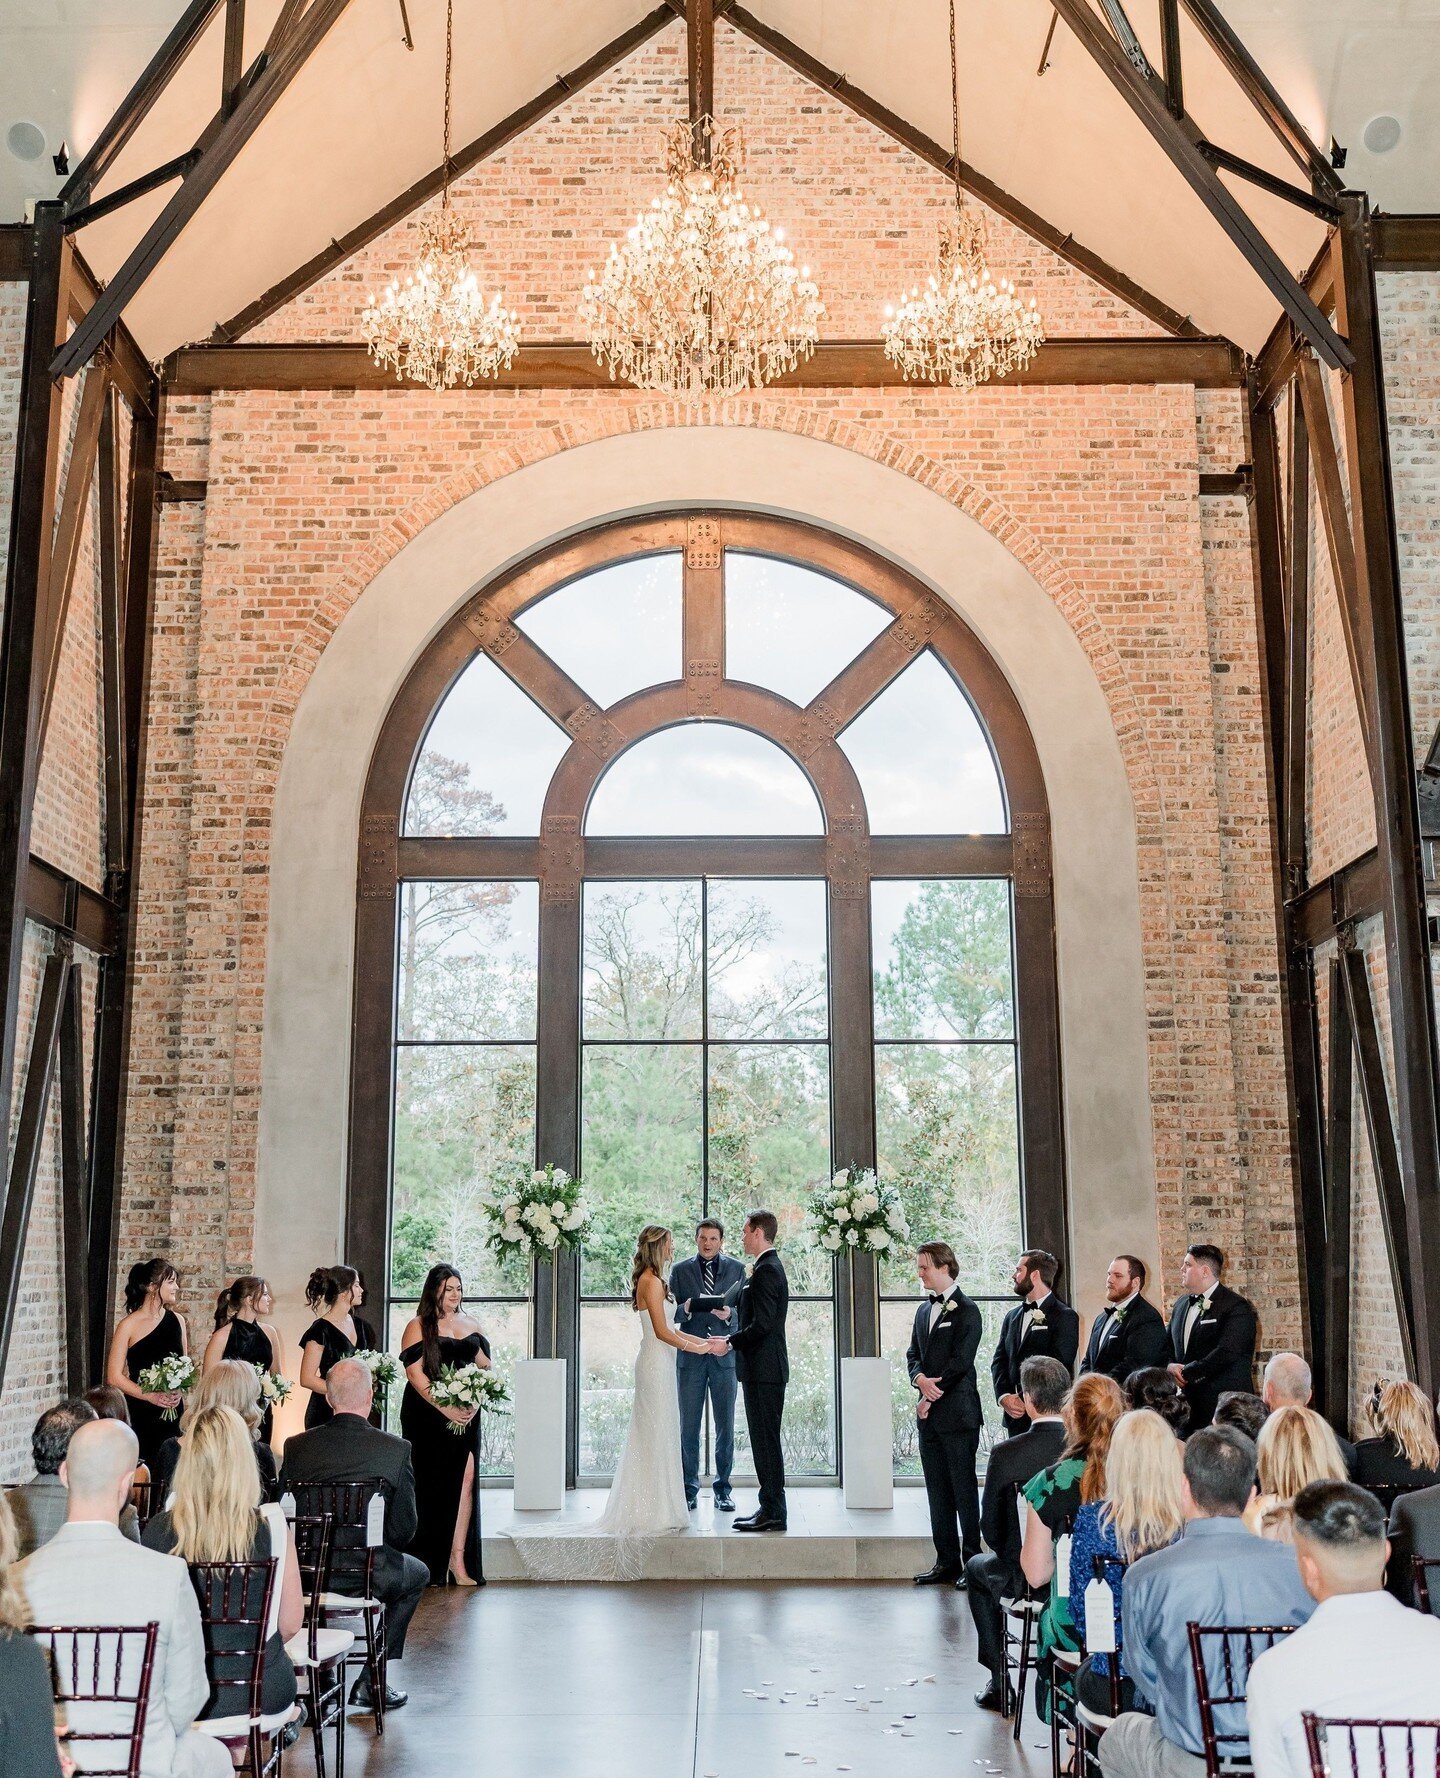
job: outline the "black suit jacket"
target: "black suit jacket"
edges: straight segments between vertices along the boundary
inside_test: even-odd
[[[1096,1372],[1107,1375],[1122,1385],[1128,1376],[1137,1369],[1167,1366],[1173,1359],[1169,1332],[1158,1310],[1142,1296],[1135,1296],[1118,1320],[1108,1307],[1093,1323],[1080,1375]]]
[[[316,1428],[292,1435],[284,1447],[280,1483],[282,1493],[301,1483],[377,1482],[385,1501],[384,1545],[375,1556],[376,1583],[401,1583],[401,1554],[414,1538],[418,1522],[410,1442],[376,1428],[355,1415],[341,1413]]]
[[[1440,1485],[1397,1497],[1391,1509],[1389,1527],[1391,1554],[1387,1568],[1386,1583],[1388,1590],[1405,1605],[1415,1604],[1412,1556],[1440,1557]],[[1432,1568],[1425,1572],[1432,1614],[1440,1616],[1440,1569]]]
[[[982,1532],[987,1544],[1006,1566],[1008,1592],[1023,1590],[1024,1583],[1020,1568],[1021,1538],[1016,1498],[1018,1487],[1058,1461],[1065,1441],[1065,1428],[1058,1419],[1032,1423],[1029,1430],[997,1444],[989,1459],[982,1502]]]
[[[940,1399],[931,1404],[926,1422],[933,1432],[979,1429],[983,1422],[974,1366],[983,1327],[978,1306],[956,1288],[952,1306],[942,1312],[933,1330],[929,1326],[932,1305],[927,1296],[917,1308],[907,1355],[907,1370],[912,1383],[921,1373],[935,1380],[943,1393]]]
[[[991,1374],[997,1400],[1003,1394],[1020,1392],[1019,1372],[1024,1359],[1036,1356],[1055,1357],[1073,1376],[1079,1341],[1079,1318],[1077,1312],[1052,1293],[1039,1304],[1019,1303],[1005,1315],[991,1363]],[[1044,1324],[1024,1328],[1025,1317],[1033,1308],[1043,1312]],[[1023,1426],[1026,1417],[1006,1415],[1007,1426]]]
[[[789,1298],[788,1281],[777,1251],[769,1249],[758,1257],[740,1294],[735,1311],[736,1326],[728,1341],[737,1356],[737,1378],[742,1383],[782,1385],[788,1382],[789,1368],[785,1329]]]
[[[1211,1422],[1219,1394],[1228,1390],[1253,1391],[1253,1368],[1257,1337],[1257,1317],[1252,1303],[1221,1283],[1211,1293],[1209,1310],[1197,1320],[1187,1353],[1183,1346],[1185,1324],[1194,1296],[1181,1296],[1173,1309],[1169,1327],[1173,1361],[1183,1365],[1185,1398],[1190,1408],[1190,1432],[1199,1430]]]

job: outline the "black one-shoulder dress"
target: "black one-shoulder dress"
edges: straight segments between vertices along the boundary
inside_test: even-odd
[[[418,1525],[409,1550],[429,1567],[432,1585],[445,1585],[467,1464],[472,1456],[478,1461],[480,1414],[476,1414],[462,1433],[407,1380],[401,1403],[401,1433],[410,1442],[415,1479]],[[459,1367],[474,1363],[479,1351],[490,1357],[490,1345],[478,1331],[462,1339],[440,1337],[440,1365]],[[471,1579],[482,1582],[480,1489],[476,1486],[465,1549],[465,1567]],[[423,1358],[423,1344],[417,1343],[400,1352],[400,1363],[408,1366]]]
[[[181,1324],[175,1313],[167,1307],[156,1327],[129,1347],[126,1354],[126,1371],[132,1382],[138,1382],[143,1371],[167,1357],[181,1355],[184,1350]],[[175,1432],[177,1419],[164,1419],[165,1410],[133,1397],[127,1397],[126,1404],[139,1446],[140,1459],[148,1464],[162,1443]]]

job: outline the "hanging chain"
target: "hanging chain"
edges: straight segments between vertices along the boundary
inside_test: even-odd
[[[442,208],[448,207],[451,172],[451,123],[453,44],[453,0],[447,0],[446,51],[445,61],[442,174],[443,178],[442,195]]]
[[[961,175],[956,10],[956,0],[949,0],[949,42],[952,96],[952,116],[953,168],[957,209],[963,212],[964,196]]]

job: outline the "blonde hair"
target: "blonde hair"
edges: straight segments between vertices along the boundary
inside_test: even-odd
[[[0,1491],[0,1634],[25,1630],[30,1616],[23,1590],[15,1574],[19,1542],[12,1511],[4,1491]]]
[[[209,1406],[194,1416],[183,1443],[174,1478],[174,1500],[170,1511],[176,1554],[190,1562],[240,1562],[251,1558],[262,1491],[251,1438],[240,1415],[227,1406]]]
[[[638,1292],[641,1279],[648,1273],[652,1273],[664,1283],[663,1267],[667,1242],[673,1248],[673,1238],[669,1229],[660,1225],[648,1225],[639,1232],[632,1264],[631,1297],[632,1309],[638,1311],[640,1306]],[[672,1300],[669,1288],[665,1286],[666,1300]]]
[[[1273,1412],[1262,1425],[1257,1441],[1257,1488],[1262,1495],[1275,1495],[1281,1503],[1289,1504],[1305,1485],[1322,1480],[1346,1481],[1348,1473],[1335,1434],[1323,1418],[1312,1409],[1288,1405]]]
[[[1084,1457],[1085,1465],[1080,1484],[1080,1497],[1082,1504],[1102,1500],[1106,1492],[1106,1458],[1114,1428],[1125,1411],[1125,1398],[1117,1382],[1103,1373],[1090,1373],[1080,1379],[1071,1389],[1065,1403],[1064,1417],[1067,1436],[1063,1457]]]
[[[1437,1440],[1435,1418],[1428,1399],[1416,1384],[1407,1380],[1385,1383],[1371,1411],[1371,1417],[1379,1434],[1392,1439],[1413,1468],[1430,1470],[1440,1469],[1440,1440]]]
[[[237,1414],[246,1425],[252,1439],[257,1435],[262,1416],[260,1401],[261,1384],[255,1366],[240,1360],[224,1359],[214,1366],[194,1383],[187,1395],[182,1415],[181,1432],[187,1437],[198,1415],[209,1408],[225,1407]]]
[[[1137,1409],[1123,1414],[1115,1425],[1106,1456],[1107,1499],[1102,1509],[1102,1520],[1113,1528],[1118,1549],[1127,1562],[1170,1545],[1181,1533],[1184,1522],[1181,1501],[1183,1466],[1180,1443],[1168,1423],[1149,1409]]]

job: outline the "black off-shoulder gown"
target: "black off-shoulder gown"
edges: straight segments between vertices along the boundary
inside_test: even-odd
[[[310,1343],[320,1343],[322,1352],[318,1368],[322,1378],[326,1377],[334,1364],[360,1350],[378,1350],[374,1332],[369,1323],[358,1316],[351,1316],[358,1340],[354,1345],[333,1323],[318,1317],[301,1337],[301,1348]],[[312,1391],[306,1408],[305,1425],[307,1430],[330,1421],[333,1415],[326,1398]],[[378,1411],[372,1409],[371,1423],[379,1425]]]
[[[401,1432],[410,1441],[415,1478],[418,1526],[409,1550],[429,1567],[432,1585],[445,1585],[468,1459],[478,1457],[480,1418],[478,1412],[461,1434],[452,1431],[453,1424],[407,1381],[401,1403]],[[478,1332],[461,1339],[440,1337],[440,1364],[458,1367],[474,1363],[478,1351],[490,1356],[489,1342]],[[480,1489],[475,1487],[464,1563],[470,1578],[482,1581],[481,1555]],[[423,1344],[417,1343],[400,1352],[400,1363],[409,1366],[423,1357]]]
[[[131,1381],[138,1383],[141,1373],[149,1367],[167,1357],[182,1355],[184,1348],[180,1321],[172,1310],[166,1309],[156,1327],[129,1347],[126,1354],[126,1370]],[[166,1421],[163,1410],[150,1403],[127,1396],[126,1404],[139,1446],[140,1459],[148,1464],[162,1443],[174,1434],[178,1418]]]

